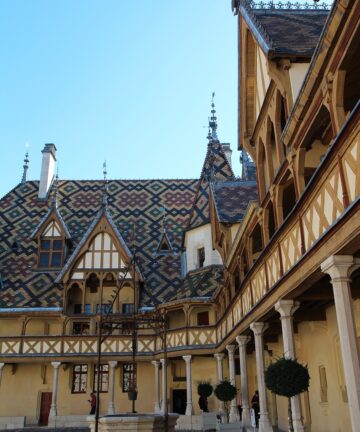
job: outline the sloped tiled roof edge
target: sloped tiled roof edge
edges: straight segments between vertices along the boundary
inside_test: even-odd
[[[243,0],[239,2],[239,9],[242,16],[245,20],[252,32],[257,41],[264,52],[264,53],[268,55],[270,51],[272,45],[272,41],[263,27],[257,20],[255,15],[252,9],[247,0]]]
[[[287,2],[280,7],[274,4],[272,8],[267,4],[263,2],[257,4],[247,0],[239,0],[238,5],[238,10],[248,25],[258,43],[269,59],[282,57],[299,59],[310,61],[319,39],[329,13],[329,9],[322,7],[312,7],[306,3],[303,8],[298,3],[292,4]],[[294,30],[294,34],[291,34],[290,38],[279,37],[276,32],[277,27],[284,27],[280,33],[289,36],[289,23]],[[302,34],[301,39],[296,38],[297,33]],[[273,23],[272,18],[278,19]],[[308,42],[304,44],[304,40]]]
[[[223,265],[210,265],[202,268],[189,271],[178,290],[172,297],[168,299],[166,303],[171,303],[183,300],[195,300],[200,298],[204,299],[205,298],[210,302],[219,285],[222,285],[223,279]]]
[[[214,204],[217,216],[220,223],[234,223],[241,222],[243,219],[249,202],[250,202],[257,198],[257,182],[249,180],[237,179],[236,180],[232,180],[220,182],[211,182],[210,186],[213,197]],[[231,211],[225,206],[223,200],[231,203]],[[226,195],[220,193],[223,192],[227,189],[231,192],[230,197]],[[246,196],[243,201],[240,199],[245,192]],[[234,189],[235,189],[238,195],[234,194]]]

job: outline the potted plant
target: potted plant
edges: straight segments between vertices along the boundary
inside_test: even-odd
[[[214,390],[214,393],[217,398],[218,399],[224,403],[225,410],[226,414],[226,419],[228,423],[229,417],[229,402],[233,400],[236,396],[236,387],[231,384],[228,380],[224,380],[217,384]]]
[[[207,400],[213,392],[213,387],[210,383],[209,381],[202,381],[198,383],[197,391],[199,396],[200,396],[199,401],[199,405],[200,409],[204,412],[208,412],[208,402]]]
[[[308,390],[310,378],[307,367],[299,363],[294,359],[283,357],[274,362],[269,365],[265,372],[265,382],[266,386],[269,390],[277,395],[288,397],[288,410],[289,428],[290,432],[294,432],[291,404],[291,398],[299,394]]]

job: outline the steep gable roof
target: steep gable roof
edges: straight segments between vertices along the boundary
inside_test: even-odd
[[[75,249],[60,272],[55,280],[55,283],[60,283],[64,277],[69,271],[79,257],[79,255],[83,247],[92,234],[99,223],[101,222],[102,218],[106,218],[116,238],[120,244],[123,251],[126,255],[129,262],[132,258],[132,254],[123,237],[117,228],[109,211],[107,207],[103,206],[105,207],[101,208],[91,224],[90,225]]]
[[[240,222],[243,218],[250,200],[251,201],[257,200],[258,196],[257,183],[254,181],[234,180],[236,181],[216,182],[212,182],[211,186],[217,217],[220,223],[233,223]]]
[[[140,294],[140,306],[149,306],[168,301],[176,294],[182,282],[181,274],[180,255],[182,236],[195,195],[197,180],[175,180],[109,180],[108,185],[108,208],[115,226],[127,244],[132,245],[133,222],[136,222],[136,241],[138,264],[145,281],[144,286]],[[54,282],[60,270],[46,271],[36,268],[37,258],[37,246],[30,236],[49,210],[49,202],[37,200],[39,182],[35,181],[29,181],[17,186],[0,200],[0,271],[3,283],[0,292],[0,306],[9,308],[24,307],[62,307],[62,286]],[[97,216],[103,189],[103,181],[83,180],[58,180],[58,204],[63,219],[69,231],[75,250]],[[166,227],[173,249],[173,254],[159,255],[155,254],[162,231],[163,206],[167,207],[167,223]],[[12,245],[16,239],[18,246],[14,251]]]
[[[71,236],[70,233],[65,223],[57,206],[58,205],[56,205],[51,208],[48,211],[30,235],[30,239],[35,239],[42,229],[46,227],[47,223],[54,217],[59,222],[62,229],[66,238],[70,240]]]
[[[198,184],[196,194],[191,211],[188,224],[187,229],[191,229],[210,222],[210,210],[209,206],[210,184],[211,179],[222,181],[236,178],[219,141],[210,140],[208,147],[207,152]]]
[[[273,2],[256,2],[248,0],[238,0],[235,6],[235,10],[240,13],[248,25],[261,48],[270,59],[283,57],[290,58],[288,57],[303,59],[309,61],[317,45],[324,26],[329,13],[329,7],[325,4],[318,5],[309,3]]]

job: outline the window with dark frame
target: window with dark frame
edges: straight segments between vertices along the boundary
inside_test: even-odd
[[[92,313],[91,308],[91,304],[85,304],[84,310],[83,312],[82,304],[74,304],[74,314],[82,314],[82,313],[86,314],[90,314]]]
[[[122,369],[122,390],[123,392],[127,392],[132,389],[136,388],[137,384],[137,371],[136,364],[130,363],[124,363]],[[134,370],[134,375],[133,373]]]
[[[88,365],[84,364],[80,364],[78,365],[74,365],[73,367],[72,382],[72,393],[86,393],[87,389],[87,383]]]
[[[205,257],[205,248],[203,247],[197,249],[198,267],[200,268],[204,267]]]
[[[134,303],[123,303],[122,306],[122,313],[127,314],[133,313],[134,311]]]
[[[58,268],[62,266],[63,260],[63,241],[60,237],[50,238],[46,237],[40,239],[39,252],[38,250],[39,256],[38,264],[40,268]]]
[[[79,321],[81,322],[73,322],[73,335],[89,335],[90,325],[88,322],[83,322]]]
[[[102,304],[102,315],[113,312],[112,311],[112,304],[106,303],[107,304]],[[99,314],[100,310],[100,306],[98,303],[96,306],[96,314]]]
[[[197,325],[200,326],[209,325],[209,312],[207,311],[197,312]]]
[[[109,365],[107,364],[101,364],[100,367],[100,379],[99,392],[102,393],[108,392],[109,374]],[[97,365],[95,366],[94,375],[93,388],[96,393],[97,389]]]

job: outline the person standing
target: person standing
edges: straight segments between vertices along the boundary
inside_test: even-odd
[[[90,399],[87,401],[89,402],[91,406],[90,415],[92,415],[96,413],[96,396],[94,392],[90,393]]]
[[[256,390],[251,401],[253,411],[254,410],[256,422],[257,427],[258,427],[259,417],[260,408],[259,401],[259,394],[258,390]]]

